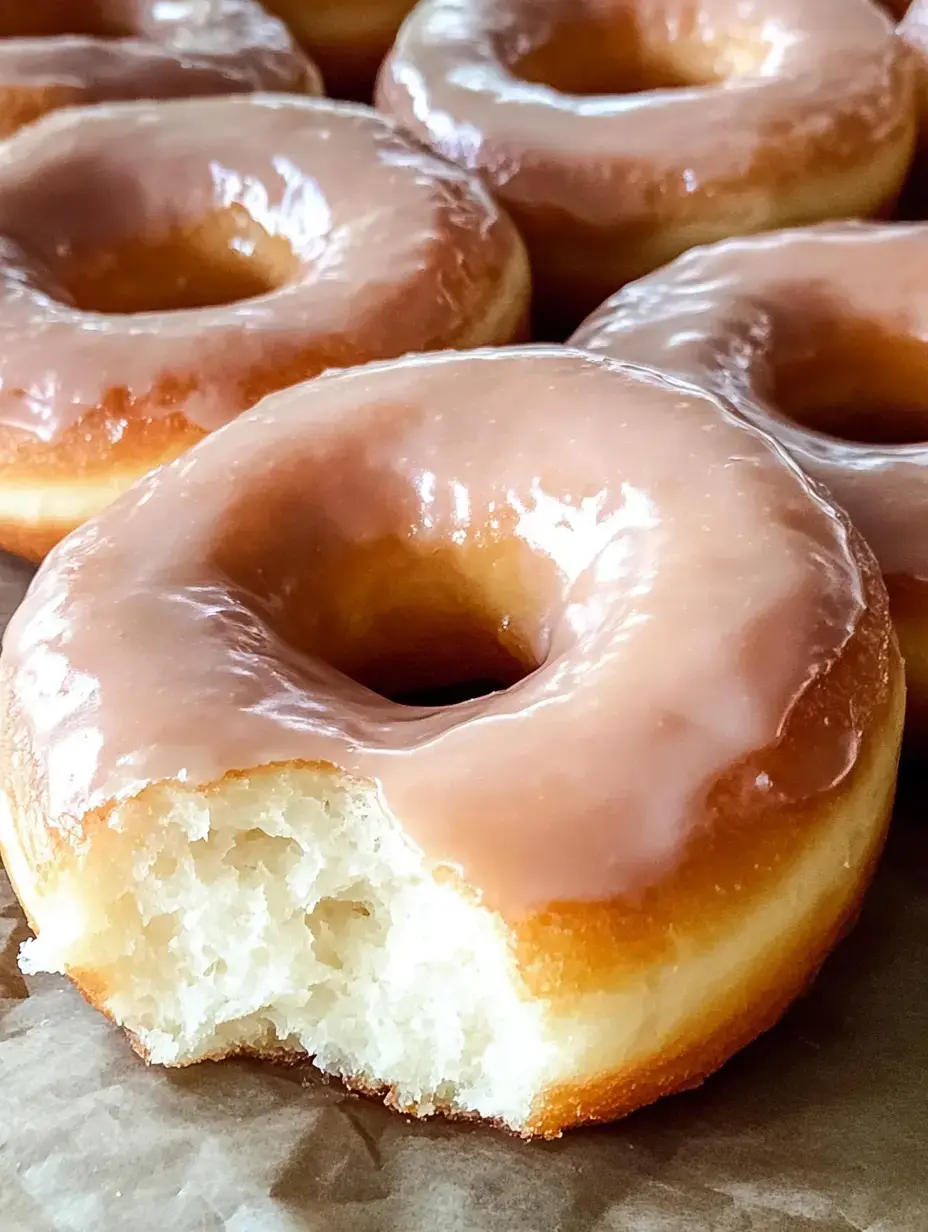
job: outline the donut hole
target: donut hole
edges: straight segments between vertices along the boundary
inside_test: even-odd
[[[640,5],[606,6],[577,2],[574,15],[540,27],[537,12],[527,12],[525,28],[534,29],[534,39],[529,47],[522,40],[497,46],[511,73],[524,82],[545,86],[565,94],[577,96],[623,95],[650,91],[709,86],[734,76],[761,74],[770,57],[780,55],[772,35],[763,29],[701,30],[695,21],[672,27],[661,13],[650,19]]]
[[[368,610],[363,626],[357,629],[350,645],[339,639],[322,648],[323,657],[358,683],[386,699],[402,705],[435,708],[459,704],[511,688],[540,665],[518,649],[517,643],[500,637],[505,617],[485,607],[479,594],[452,568],[432,562],[416,578],[408,577],[410,589],[397,601],[386,595],[387,601]]]
[[[392,476],[369,471],[364,449],[353,447],[337,458],[288,465],[286,469],[264,477],[259,491],[243,495],[226,516],[212,555],[214,567],[243,594],[264,623],[291,651],[323,661],[378,696],[409,706],[449,706],[513,686],[540,667],[548,651],[547,612],[553,612],[558,583],[553,564],[516,537],[475,535],[463,544],[423,532],[428,513],[419,502],[421,495]],[[373,436],[363,443],[375,450]]]
[[[771,367],[770,399],[781,415],[812,431],[853,443],[889,446],[919,444],[928,441],[928,344],[878,321],[835,315],[824,319],[819,315],[810,316],[799,309],[775,327]]]
[[[509,601],[487,588],[482,561],[445,547],[422,551],[411,541],[392,538],[362,546],[345,543],[308,555],[314,566],[299,577],[283,568],[278,575],[265,564],[259,584],[264,588],[267,621],[291,647],[322,660],[377,695],[401,705],[435,707],[458,704],[514,686],[541,665],[532,650],[525,595],[510,594]],[[239,562],[236,579],[254,592],[257,579]],[[285,604],[273,604],[274,596],[287,595]],[[502,561],[497,553],[493,563],[498,570]]]
[[[309,577],[292,593],[296,603],[275,622],[290,644],[323,660],[380,697],[409,706],[449,706],[511,687],[540,666],[518,635],[508,637],[507,616],[493,605],[448,551],[419,555],[396,540],[364,550],[348,551],[331,577]],[[382,569],[392,574],[386,585],[377,584]]]
[[[130,37],[134,32],[129,10],[133,7],[124,0],[0,0],[0,38],[38,38],[72,36],[111,39]]]
[[[509,604],[486,590],[480,552],[470,554],[443,547],[422,551],[412,542],[395,537],[363,547],[346,544],[331,560],[334,576],[306,577],[304,592],[288,614],[288,641],[318,656],[369,690],[391,701],[410,706],[439,706],[456,704],[511,687],[538,667],[525,634],[525,615],[513,627],[512,606],[524,612],[525,596],[511,596]],[[324,608],[311,602],[309,591],[328,595]]]
[[[56,277],[69,302],[82,311],[107,314],[126,314],[197,309],[229,304],[272,293],[295,277],[299,263],[290,244],[281,236],[271,234],[242,207],[235,204],[192,223],[147,236],[126,238],[106,247],[73,250],[56,259]]]

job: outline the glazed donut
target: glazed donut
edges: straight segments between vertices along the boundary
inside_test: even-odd
[[[150,1061],[174,1066],[235,1053],[310,1054],[323,1069],[411,1114],[477,1117],[531,1137],[614,1116],[699,1080],[776,1019],[810,978],[858,905],[883,838],[893,795],[904,703],[903,673],[879,571],[858,533],[772,442],[709,395],[578,352],[539,347],[415,357],[331,374],[275,395],[140,484],[50,554],[7,632],[0,658],[0,844],[5,865],[38,935],[23,950],[23,970],[65,972]]]
[[[853,518],[882,565],[907,667],[909,731],[918,744],[928,738],[928,437],[925,377],[928,349],[928,226],[844,223],[732,241],[688,253],[663,270],[623,289],[579,328],[572,343],[635,364],[655,365],[728,399],[741,413],[777,437],[808,472],[821,480]]]
[[[528,263],[515,229],[476,180],[424,151],[387,120],[366,108],[290,97],[252,96],[70,110],[48,117],[12,138],[0,154],[0,547],[35,558],[139,477],[274,390],[340,366],[414,351],[510,342],[523,331],[529,300]]]
[[[415,0],[264,0],[266,7],[284,20],[300,43],[306,48],[320,66],[330,93],[337,97],[369,101],[377,71],[389,49],[404,18],[413,6]]]
[[[0,0],[0,137],[7,137],[25,124],[61,107],[106,101],[179,97],[265,90],[317,94],[322,90],[318,70],[299,52],[282,23],[265,12],[255,0],[131,0]]]
[[[533,260],[542,329],[562,336],[619,286],[650,271],[695,245],[734,235],[829,218],[876,214],[894,200],[906,174],[915,140],[914,63],[889,22],[868,0],[769,0],[745,5],[726,0],[631,0],[623,4],[578,0],[422,0],[403,28],[378,82],[378,104],[436,150],[487,177],[521,229]]]

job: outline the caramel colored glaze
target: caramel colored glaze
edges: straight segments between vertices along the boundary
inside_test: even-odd
[[[928,747],[928,582],[903,575],[891,575],[885,578],[900,646],[905,659],[908,688],[908,701],[906,715],[907,740],[910,750],[922,755]]]
[[[733,826],[761,849],[768,825],[830,798],[854,772],[865,731],[887,703],[893,642],[876,600],[886,596],[869,556],[846,522],[769,441],[710,396],[557,347],[421,356],[330,375],[274,396],[136,487],[52,552],[8,629],[0,665],[0,706],[37,776],[38,807],[55,842],[74,844],[109,804],[163,780],[209,785],[234,770],[291,761],[331,764],[378,785],[386,803],[431,858],[455,868],[513,920],[546,905],[640,894],[664,877],[686,877],[689,856]],[[488,678],[507,686],[490,695],[447,707],[407,706],[382,696]],[[849,687],[821,690],[844,663]]]
[[[334,97],[369,101],[377,71],[394,40],[401,23],[413,6],[415,0],[264,0],[264,6],[284,20],[295,37],[320,66],[329,92]]]
[[[0,479],[6,486],[113,473],[124,463],[128,482],[276,389],[332,367],[452,345],[513,340],[523,322],[528,290],[524,253],[515,230],[476,181],[407,140],[392,122],[365,108],[285,97],[249,97],[137,104],[58,114],[15,137],[0,153],[0,316],[5,344],[0,355]]]
[[[282,22],[265,12],[255,0],[105,0],[0,0],[0,136],[7,136],[50,111],[72,105],[121,100],[156,99],[265,90],[317,94],[322,90],[318,71],[297,48]]]
[[[732,0],[629,0],[422,0],[404,26],[379,78],[377,100],[431,147],[488,178],[520,227],[536,265],[542,313],[574,324],[620,285],[656,268],[698,243],[822,219],[876,214],[893,201],[905,177],[915,138],[915,64],[889,21],[869,0],[779,0],[735,4]]]

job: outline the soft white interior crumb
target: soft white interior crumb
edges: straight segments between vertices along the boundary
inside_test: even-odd
[[[425,1114],[437,1106],[524,1126],[550,1060],[542,1007],[524,993],[502,920],[464,894],[452,877],[436,876],[370,787],[317,770],[285,768],[225,782],[207,794],[163,786],[115,809],[105,843],[93,841],[80,872],[79,895],[62,885],[39,938],[23,947],[24,970],[91,970],[106,990],[105,1009],[137,1036],[155,1062],[176,1063],[250,1044],[304,1049],[328,1072],[394,1088],[398,1104]]]

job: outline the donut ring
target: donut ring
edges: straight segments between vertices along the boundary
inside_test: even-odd
[[[4,862],[39,936],[24,949],[24,969],[65,971],[151,1061],[172,1065],[234,1053],[308,1052],[319,1066],[411,1113],[480,1117],[528,1136],[613,1117],[699,1080],[782,1013],[855,911],[883,838],[893,795],[904,699],[902,669],[878,569],[860,536],[772,442],[710,396],[653,375],[554,347],[418,357],[331,374],[274,396],[135,488],[50,554],[8,629],[0,658],[0,842]]]
[[[928,341],[928,227],[846,223],[732,241],[693,252],[615,295],[575,333],[572,343],[615,358],[661,368],[729,399],[748,418],[778,438],[806,471],[821,480],[852,517],[881,562],[907,667],[909,728],[918,744],[928,739],[928,428],[925,421],[925,370]]]
[[[602,4],[584,0],[423,0],[404,25],[378,81],[377,102],[434,149],[487,177],[527,240],[539,290],[542,325],[562,336],[617,287],[658,267],[692,246],[735,235],[827,219],[874,215],[893,202],[905,178],[915,141],[914,66],[888,20],[867,0],[773,0],[766,4],[734,5],[731,0],[676,0]]]
[[[378,68],[389,50],[403,20],[414,4],[414,0],[265,0],[265,6],[284,20],[297,39],[320,66],[329,91],[336,97],[369,101]]]
[[[319,94],[322,82],[315,67],[299,52],[282,23],[263,11],[257,0],[172,0],[168,5],[155,0],[119,0],[104,6],[92,0],[0,0],[0,138],[9,136],[25,124],[62,107],[95,102],[249,92],[262,90]]]
[[[0,149],[0,456],[0,547],[35,559],[150,468],[167,461],[271,391],[331,368],[421,350],[514,341],[524,328],[529,294],[527,259],[513,226],[474,179],[427,153],[370,109],[286,96],[252,96],[67,110],[26,129]]]

